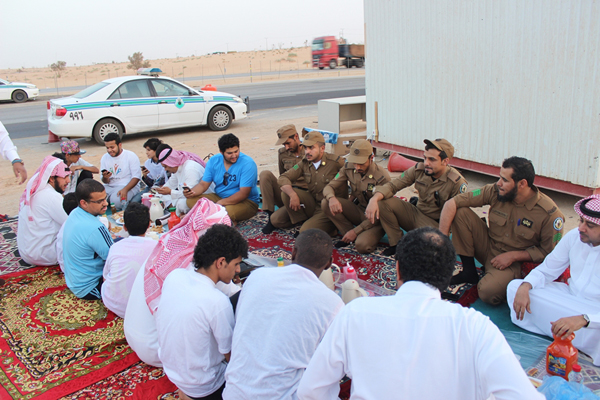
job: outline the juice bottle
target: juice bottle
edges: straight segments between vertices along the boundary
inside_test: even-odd
[[[570,372],[572,371],[573,365],[577,364],[578,356],[578,351],[571,343],[575,336],[573,332],[568,338],[563,340],[561,337],[554,336],[554,342],[547,347],[546,369],[549,374],[559,376],[567,380]]]
[[[168,209],[171,213],[171,215],[168,220],[168,229],[170,230],[181,222],[180,218],[176,215],[176,208],[174,207],[172,207]]]
[[[352,279],[357,280],[358,279],[357,274],[354,268],[348,263],[343,268],[343,270],[344,280],[346,280]]]
[[[278,267],[282,267],[286,264],[284,264],[284,260],[283,257],[278,257],[277,260],[277,265]]]

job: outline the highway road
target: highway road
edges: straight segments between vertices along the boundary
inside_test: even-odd
[[[286,107],[314,105],[321,99],[365,95],[365,85],[364,76],[353,77],[328,78],[252,83],[233,85],[219,85],[218,90],[238,95],[243,97],[250,96],[250,112]],[[7,129],[13,139],[41,136],[46,136],[48,132],[47,121],[47,108],[45,100],[37,100],[21,104],[17,104],[4,102],[0,104],[0,119]]]

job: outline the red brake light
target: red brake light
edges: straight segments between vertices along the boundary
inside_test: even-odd
[[[50,101],[47,101],[47,110],[50,110],[51,108]]]
[[[66,115],[67,111],[66,109],[62,107],[58,107],[57,109],[56,107],[56,116],[58,117],[62,117]]]

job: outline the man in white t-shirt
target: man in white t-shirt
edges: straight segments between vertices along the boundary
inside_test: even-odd
[[[70,180],[71,173],[65,164],[59,159],[48,155],[28,183],[25,191],[21,197],[18,219],[17,246],[22,259],[31,265],[44,266],[57,265],[56,241],[58,232],[68,217],[62,206],[63,200],[63,193]]]
[[[319,280],[320,273],[331,266],[333,244],[328,234],[319,229],[309,229],[299,234],[292,252],[292,265],[280,268],[264,268],[253,271],[245,283],[239,299],[236,311],[236,324],[233,337],[232,356],[226,372],[226,387],[222,398],[231,400],[295,399],[297,387],[304,371],[318,345],[335,316],[344,306],[339,296]]]
[[[170,195],[170,201],[177,210],[177,214],[187,213],[190,209],[186,203],[187,199],[184,195],[184,192],[188,191],[200,182],[204,174],[206,164],[200,157],[193,153],[185,151],[179,151],[172,149],[168,144],[161,144],[156,150],[158,161],[171,176],[164,186],[156,189],[161,195]],[[207,190],[203,193],[207,194],[214,193],[215,184],[211,183]]]
[[[197,271],[178,268],[169,273],[164,282],[160,302],[155,316],[159,345],[159,356],[167,376],[180,390],[180,398],[205,399],[220,399],[225,383],[224,373],[230,356],[234,321],[233,307],[228,297],[216,287],[218,283],[230,284],[235,275],[240,271],[240,264],[243,257],[247,257],[248,243],[235,228],[220,223],[208,229],[204,235],[200,237],[194,251],[193,261]]]
[[[128,202],[140,191],[139,183],[141,176],[140,160],[136,154],[128,150],[124,150],[119,135],[115,133],[110,133],[104,137],[107,154],[103,155],[101,162],[102,178],[108,198],[107,199],[109,203],[114,203],[115,207],[120,210]]]
[[[433,227],[422,227],[408,232],[396,246],[396,269],[399,288],[395,296],[360,298],[353,300],[337,315],[308,365],[298,388],[298,399],[325,400],[338,398],[340,379],[345,375],[352,379],[352,399],[379,399],[398,398],[432,400],[488,399],[493,394],[496,400],[521,399],[533,400],[545,398],[531,383],[501,332],[489,319],[478,311],[442,300],[441,293],[448,285],[453,274],[456,255],[451,240]]]
[[[142,204],[133,202],[128,205],[123,214],[124,230],[128,232],[129,236],[117,242],[110,248],[103,272],[104,281],[101,290],[102,300],[105,306],[119,316],[124,318],[127,305],[134,281],[139,270],[156,245],[156,241],[145,236],[147,230],[150,225],[150,217],[148,207]]]
[[[72,173],[71,180],[65,191],[65,194],[70,193],[74,193],[78,183],[84,179],[91,178],[93,179],[93,174],[96,174],[100,172],[97,167],[82,159],[81,155],[86,153],[86,151],[80,149],[79,143],[74,140],[69,140],[61,143],[61,151],[66,165],[68,166]]]

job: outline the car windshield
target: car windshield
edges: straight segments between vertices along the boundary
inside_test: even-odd
[[[92,94],[109,85],[109,83],[104,82],[100,82],[83,90],[72,96],[72,97],[80,99],[87,97]]]
[[[5,84],[3,85],[9,84],[9,82],[5,80],[1,79],[0,80],[0,84]]]

